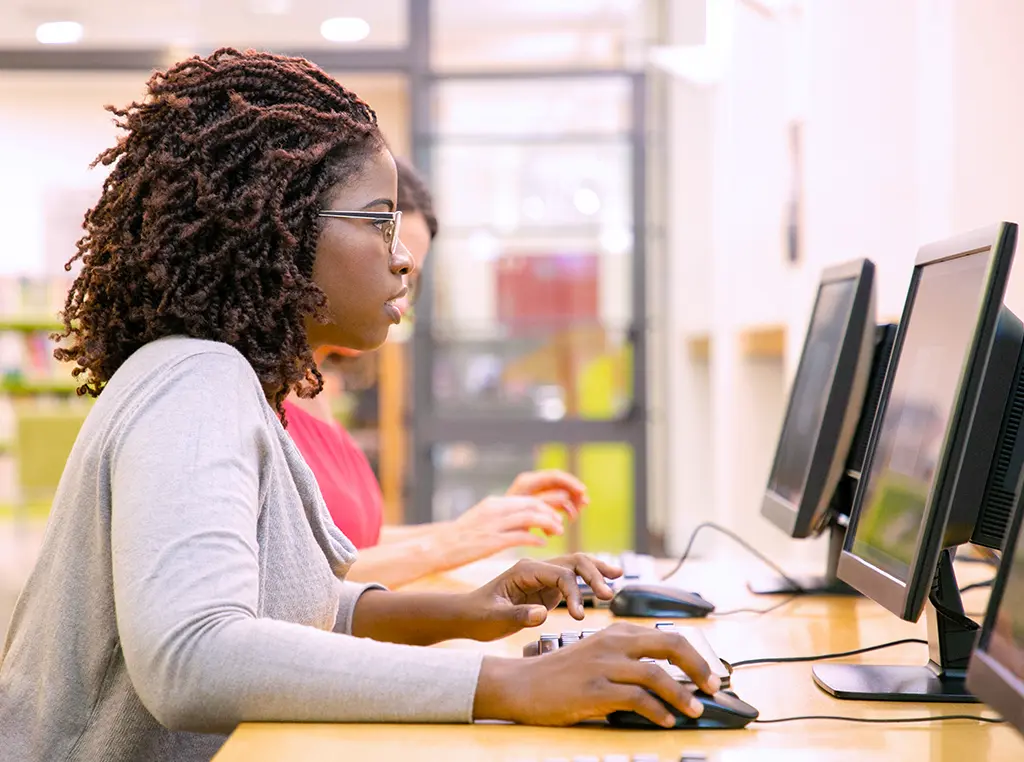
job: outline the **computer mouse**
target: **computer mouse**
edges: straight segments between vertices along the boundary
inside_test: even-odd
[[[714,605],[702,598],[698,593],[667,585],[626,584],[617,591],[610,605],[611,612],[616,616],[629,617],[676,618],[696,618],[705,617],[716,609]]]
[[[704,711],[700,717],[692,718],[683,714],[674,707],[666,705],[676,718],[675,729],[736,729],[743,728],[759,716],[758,710],[741,700],[731,691],[721,690],[713,695],[698,691],[693,692],[694,697],[704,705]],[[667,729],[652,722],[643,716],[631,711],[617,711],[608,716],[608,723],[616,727],[627,728],[644,728]]]

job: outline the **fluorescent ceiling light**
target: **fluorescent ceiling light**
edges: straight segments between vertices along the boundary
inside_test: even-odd
[[[366,38],[370,32],[370,25],[364,19],[356,17],[337,17],[325,20],[321,25],[320,30],[323,37],[331,42],[358,42]]]
[[[601,207],[601,201],[599,196],[593,189],[586,187],[580,187],[574,194],[573,198],[574,204],[577,210],[584,215],[591,216],[597,213]]]
[[[250,0],[249,7],[252,12],[259,15],[284,15],[290,13],[292,4],[291,0]]]
[[[79,42],[83,35],[83,28],[80,23],[72,21],[56,21],[40,24],[36,30],[36,40],[42,44],[71,44]]]

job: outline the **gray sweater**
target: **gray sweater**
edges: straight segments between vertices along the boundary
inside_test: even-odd
[[[352,545],[333,525],[312,475],[266,401],[254,371],[238,352],[224,344],[174,337],[153,342],[136,352],[114,375],[88,417],[68,461],[54,504],[40,557],[18,601],[0,661],[0,757],[4,760],[198,760],[211,758],[234,727],[242,721],[470,721],[481,655],[458,650],[420,648],[380,643],[349,635],[354,607],[366,587],[342,581],[356,554]]]

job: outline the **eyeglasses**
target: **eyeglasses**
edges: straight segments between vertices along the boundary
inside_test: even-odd
[[[388,212],[346,211],[323,210],[318,212],[319,217],[352,219],[373,221],[377,225],[381,232],[384,240],[389,249],[389,255],[394,255],[397,249],[402,215],[402,211]]]

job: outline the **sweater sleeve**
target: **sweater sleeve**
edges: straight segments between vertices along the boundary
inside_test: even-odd
[[[159,390],[141,398],[131,419],[115,440],[111,472],[111,554],[117,627],[127,672],[144,706],[164,726],[176,730],[227,732],[242,721],[350,721],[469,722],[482,655],[459,650],[424,648],[381,643],[347,635],[362,586],[341,582],[336,588],[339,598],[335,632],[257,616],[261,591],[257,531],[260,501],[260,454],[267,441],[262,401],[254,394],[250,368],[241,356],[206,352],[183,361],[159,382]]]

